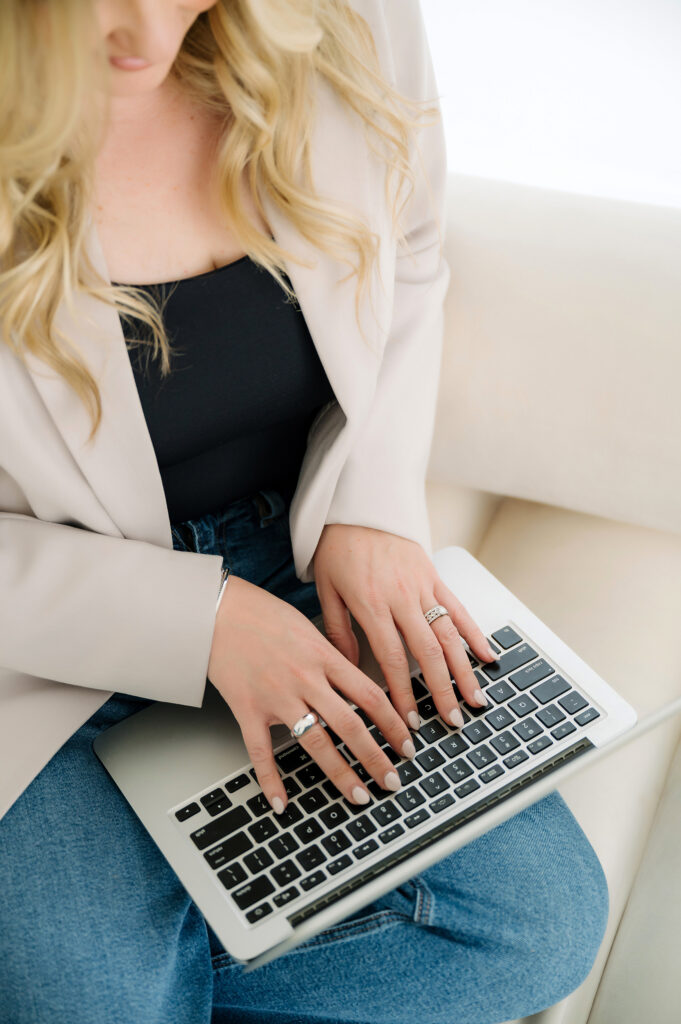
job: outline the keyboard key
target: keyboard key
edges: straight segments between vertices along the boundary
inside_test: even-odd
[[[509,706],[519,718],[534,711],[538,706],[536,702],[527,694],[522,694],[510,701]]]
[[[301,787],[293,777],[290,776],[283,779],[283,783],[286,794],[289,798],[298,795],[301,791]]]
[[[380,826],[385,825],[393,821],[400,816],[400,811],[391,800],[387,800],[376,807],[371,808],[370,813]]]
[[[563,738],[576,730],[576,726],[570,721],[567,721],[555,728],[551,730],[551,735],[558,740]]]
[[[483,689],[489,685],[489,680],[478,670],[474,671],[474,675],[481,689]]]
[[[269,844],[269,848],[278,859],[282,859],[299,848],[299,843],[291,833],[286,833],[276,838]]]
[[[450,757],[455,757],[465,752],[468,748],[468,744],[465,738],[460,735],[460,733],[455,733],[442,740],[438,745],[443,752]]]
[[[199,803],[194,802],[177,811],[175,815],[178,821],[185,821],[200,811]]]
[[[203,850],[239,829],[251,820],[251,816],[242,805],[231,810],[189,835],[199,850]]]
[[[481,668],[490,680],[495,681],[512,671],[518,668],[537,657],[537,652],[532,649],[529,644],[523,643],[500,657],[496,662],[486,664]]]
[[[428,810],[424,807],[405,818],[404,821],[408,828],[412,828],[430,818]]]
[[[311,875],[308,876],[300,881],[300,885],[303,890],[307,891],[315,887],[320,884],[325,880],[326,876],[324,872],[320,870]]]
[[[498,643],[500,647],[506,650],[511,647],[520,642],[522,638],[511,627],[506,626],[492,634],[493,639]]]
[[[278,828],[274,820],[271,818],[264,818],[248,826],[248,831],[256,843],[261,843],[272,836],[277,834]]]
[[[482,782],[486,784],[503,774],[503,768],[501,764],[498,763],[486,769],[480,773],[479,777]]]
[[[207,810],[210,805],[222,800],[228,800],[227,807],[231,806],[231,801],[229,801],[224,792],[220,787],[211,791],[200,798],[200,801]]]
[[[425,798],[421,792],[415,785],[410,788],[396,794],[395,799],[398,804],[405,810],[409,810],[422,804],[425,803]]]
[[[338,829],[324,837],[321,841],[322,845],[330,855],[336,855],[347,849],[352,844],[350,839],[343,829]]]
[[[554,672],[554,668],[543,659],[539,660],[514,673],[509,677],[511,682],[520,690],[523,690],[545,678],[547,676]]]
[[[435,814],[440,812],[455,803],[454,797],[449,794],[445,794],[436,800],[430,803],[429,807],[432,813]]]
[[[325,774],[319,765],[313,762],[303,767],[296,773],[296,778],[304,788],[308,788],[320,782],[325,778]]]
[[[422,676],[419,674],[412,677],[412,687],[414,695],[417,700],[430,694],[429,691],[424,684]]]
[[[531,691],[532,695],[542,704],[546,704],[555,699],[556,697],[570,689],[569,684],[559,674],[542,683]]]
[[[346,825],[347,830],[354,839],[358,841],[367,837],[376,831],[376,826],[369,816],[365,814]]]
[[[483,745],[470,752],[466,756],[476,768],[480,768],[484,767],[497,759],[497,754],[492,751],[487,745],[483,744]]]
[[[576,690],[571,690],[559,699],[558,703],[570,714],[574,714],[587,706],[587,701]]]
[[[553,704],[541,709],[536,716],[544,725],[548,727],[556,725],[565,719],[565,714],[554,704]]]
[[[250,780],[248,774],[243,773],[235,777],[225,783],[225,788],[228,793],[233,793],[250,784]]]
[[[437,772],[418,782],[421,787],[428,796],[434,796],[448,788],[449,783],[440,772]]]
[[[397,766],[397,773],[401,783],[405,785],[417,779],[421,778],[422,774],[418,766],[412,761],[408,760]],[[427,748],[417,756],[417,760],[431,753]],[[432,751],[433,755],[438,752]]]
[[[424,751],[416,755],[415,761],[427,772],[431,771],[445,763],[445,757],[435,748],[430,747],[425,749]]]
[[[575,720],[581,727],[599,716],[599,713],[596,708],[591,706],[575,717]]]
[[[301,870],[291,858],[275,866],[270,873],[276,882],[281,886],[285,885],[293,881],[301,875]]]
[[[254,847],[250,837],[244,832],[238,832],[229,839],[203,854],[210,867],[216,870]]]
[[[239,883],[243,881],[248,877],[246,871],[240,863],[235,863],[218,872],[218,877],[227,890],[232,888]]]
[[[269,902],[266,902],[254,908],[246,914],[246,918],[249,923],[254,923],[271,913],[273,908]]]
[[[519,746],[519,741],[509,730],[494,737],[490,740],[490,744],[498,751],[496,752],[503,754],[515,749]]]
[[[480,788],[479,783],[474,779],[470,779],[461,785],[455,788],[455,792],[461,799]]]
[[[532,717],[523,720],[513,727],[513,731],[522,739],[526,741],[532,739],[543,731],[543,727]]]
[[[352,864],[352,859],[348,854],[344,854],[343,856],[333,861],[329,862],[326,866],[328,872],[333,875],[346,868]]]
[[[232,806],[232,801],[227,796],[211,804],[206,808],[210,816],[214,817],[222,813],[230,807]]]
[[[286,828],[299,821],[303,818],[303,812],[294,801],[289,801],[283,813],[275,815],[275,819],[280,828]]]
[[[322,786],[325,791],[332,799],[336,799],[342,797],[342,795],[340,791],[330,779],[326,778],[322,783]]]
[[[424,739],[426,743],[433,743],[437,740],[442,738],[447,735],[447,731],[443,725],[437,720],[433,720],[424,724],[418,729],[420,736]]]
[[[383,744],[382,749],[390,761],[396,766],[402,759],[402,755],[398,755],[388,744]]]
[[[243,862],[252,874],[256,874],[273,864],[273,859],[270,853],[264,849],[256,849],[243,857]]]
[[[380,847],[375,839],[370,839],[354,849],[353,853],[356,859],[362,859]]]
[[[257,783],[257,775],[255,767],[253,767],[249,769],[249,773],[252,778],[253,781]]]
[[[530,753],[535,754],[546,748],[547,746],[551,745],[551,740],[547,735],[543,735],[528,743],[528,749]]]
[[[287,889],[273,896],[273,901],[277,907],[283,906],[295,899],[300,895],[299,891],[296,886],[292,886]]]
[[[246,803],[253,815],[258,816],[272,811],[272,808],[268,801],[261,791],[254,796],[248,799]]]
[[[298,802],[303,809],[309,813],[313,812],[329,804],[329,799],[325,793],[318,787],[301,795]]]
[[[382,843],[386,844],[392,841],[404,833],[405,830],[400,823],[396,823],[386,830],[379,834],[378,838]]]
[[[489,737],[493,734],[492,733],[488,726],[483,723],[485,722],[475,721],[464,727],[463,731],[467,739],[471,740],[471,743],[476,744]]]
[[[239,909],[244,910],[268,896],[275,891],[275,887],[269,878],[264,874],[252,880],[247,884],[232,892],[232,896]],[[229,868],[224,870],[229,872]]]
[[[311,757],[300,744],[296,743],[293,746],[275,756],[275,761],[283,773],[287,773],[292,772],[311,761]]]
[[[333,828],[345,821],[349,820],[349,814],[341,804],[336,803],[320,811],[318,816],[327,828]]]
[[[417,702],[417,710],[422,719],[425,721],[433,717],[438,714],[433,697],[429,694],[428,696],[423,698]]]
[[[300,841],[305,844],[310,842],[322,835],[324,830],[319,822],[315,818],[311,818],[304,821],[294,827],[294,832]]]
[[[444,767],[444,773],[454,782],[461,782],[472,774],[473,770],[467,762],[462,759],[458,759],[451,764]]]
[[[509,769],[514,767],[528,759],[528,754],[523,750],[521,749],[516,751],[504,759],[504,765]]]
[[[473,706],[468,704],[467,702],[464,702],[460,705],[462,713],[464,716],[464,722],[468,721],[469,718],[476,719],[489,711],[489,702],[485,705],[481,706],[477,705]]]
[[[510,697],[514,696],[516,692],[512,686],[506,681],[502,681],[492,686],[489,686],[486,692],[496,703],[501,703]]]
[[[326,855],[319,846],[315,845],[305,849],[299,853],[295,854],[296,859],[305,870],[309,870],[316,867],[327,859]]]
[[[505,728],[516,720],[511,713],[505,708],[501,707],[495,709],[485,716],[485,722],[497,731]]]

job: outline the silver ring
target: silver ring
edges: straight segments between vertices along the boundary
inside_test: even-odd
[[[305,732],[319,721],[318,716],[313,712],[308,712],[308,713],[295,722],[290,732],[292,738],[300,738]]]
[[[433,621],[439,617],[445,615],[449,615],[448,610],[444,606],[437,604],[427,611],[424,615],[428,624],[432,624]]]

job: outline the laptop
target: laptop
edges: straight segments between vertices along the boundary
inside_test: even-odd
[[[465,721],[460,729],[449,724],[438,714],[417,661],[405,646],[421,725],[412,735],[417,752],[412,760],[396,755],[367,714],[351,702],[395,766],[402,784],[397,792],[382,789],[329,727],[329,735],[369,788],[371,803],[357,806],[346,799],[283,724],[270,727],[275,758],[289,799],[284,814],[276,815],[261,791],[237,722],[217,690],[209,682],[201,709],[158,701],[97,735],[93,749],[226,949],[248,972],[270,961],[355,912],[558,787],[564,778],[681,710],[681,699],[671,702],[633,728],[637,716],[633,708],[466,549],[452,545],[437,552],[433,561],[442,579],[467,608],[497,653],[497,661],[481,663],[462,641],[489,706],[469,707],[455,688]],[[387,685],[360,625],[352,620],[360,645],[360,668],[387,691]],[[323,632],[320,615],[312,622]]]

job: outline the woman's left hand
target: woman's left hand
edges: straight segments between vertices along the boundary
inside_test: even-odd
[[[418,728],[418,713],[412,688],[407,657],[398,630],[420,666],[441,718],[457,726],[464,725],[452,685],[452,675],[464,700],[472,706],[481,706],[487,703],[473,672],[461,640],[462,636],[475,655],[486,662],[496,659],[482,632],[463,605],[440,579],[432,561],[418,543],[382,530],[346,524],[326,524],[313,557],[314,573],[327,639],[354,664],[358,663],[359,645],[351,626],[349,611],[361,626],[386,679],[392,701],[397,711],[412,728]],[[449,613],[428,624],[424,613],[438,603],[446,607]]]

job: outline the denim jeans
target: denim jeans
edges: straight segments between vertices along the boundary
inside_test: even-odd
[[[608,889],[599,859],[559,793],[553,793],[355,913],[263,967],[248,973],[224,948],[94,754],[90,745],[98,732],[151,703],[125,694],[123,686],[60,748],[0,822],[0,1024],[207,1024],[214,1022],[365,1024],[490,1024],[533,1013],[562,999],[586,978],[602,940],[608,915]],[[235,573],[280,596],[311,618],[320,611],[314,582],[301,585],[293,566],[288,521],[289,491],[263,490],[216,513],[172,526],[174,548],[225,554]]]

